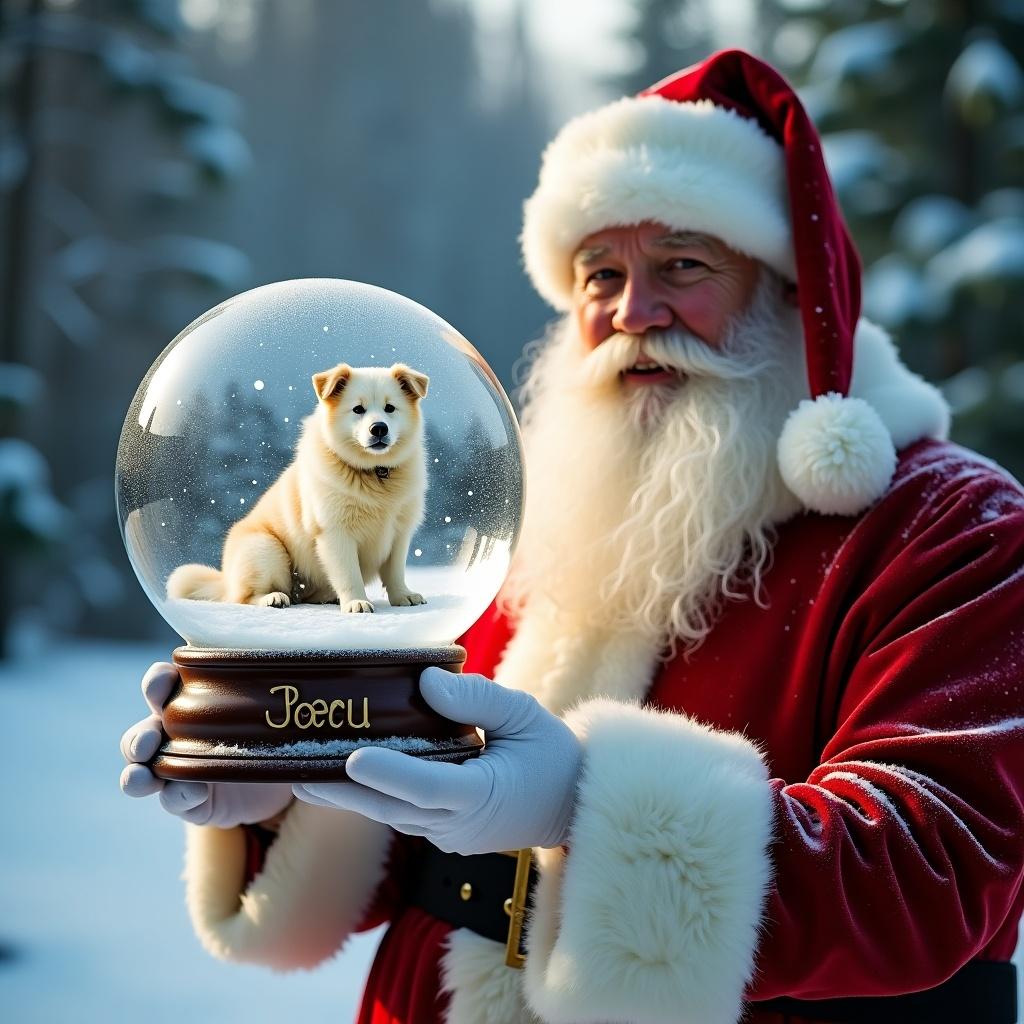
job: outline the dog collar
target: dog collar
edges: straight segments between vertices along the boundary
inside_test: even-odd
[[[387,479],[390,474],[390,468],[385,466],[377,466],[374,471],[377,477],[381,479]]]

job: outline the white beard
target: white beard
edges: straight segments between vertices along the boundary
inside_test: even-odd
[[[800,505],[783,483],[777,467],[776,443],[787,415],[807,393],[799,315],[783,303],[780,279],[764,272],[750,307],[735,318],[717,350],[682,332],[612,337],[587,354],[569,317],[558,325],[531,366],[524,392],[523,426],[527,473],[526,507],[522,537],[501,601],[508,612],[532,624],[533,639],[513,645],[498,677],[506,684],[531,689],[556,711],[579,692],[579,684],[561,679],[568,672],[594,679],[590,691],[626,696],[609,677],[609,639],[618,637],[627,661],[650,651],[653,658],[701,644],[726,599],[763,599],[760,582],[771,558],[772,526],[794,514]],[[620,372],[634,363],[642,342],[645,355],[686,375],[684,383],[625,387]],[[545,648],[514,668],[525,652],[512,649],[540,643]],[[548,681],[523,679],[542,671]]]

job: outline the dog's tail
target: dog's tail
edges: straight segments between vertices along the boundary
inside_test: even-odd
[[[168,597],[199,600],[218,601],[224,600],[225,589],[222,573],[219,569],[199,564],[185,564],[174,570],[168,579],[166,587]]]

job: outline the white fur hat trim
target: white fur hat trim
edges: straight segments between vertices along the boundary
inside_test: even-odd
[[[778,442],[778,462],[784,482],[806,508],[824,514],[857,515],[881,497],[891,481],[896,468],[896,452],[891,435],[876,410],[864,400],[831,392],[812,400],[803,400],[787,419]]]
[[[569,310],[573,284],[572,257],[582,240],[598,230],[650,221],[661,222],[676,230],[709,233],[738,251],[760,259],[793,281],[796,277],[783,150],[756,123],[710,101],[674,102],[657,95],[623,99],[571,120],[545,149],[537,191],[525,202],[521,245],[526,269],[539,293],[558,310]]]

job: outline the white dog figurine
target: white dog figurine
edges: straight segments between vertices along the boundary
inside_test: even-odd
[[[197,564],[180,565],[167,580],[168,596],[286,608],[295,596],[303,602],[327,602],[337,598],[342,612],[374,612],[364,584],[379,575],[392,606],[424,605],[426,599],[406,587],[405,568],[410,539],[423,517],[426,479],[422,418],[419,403],[427,392],[429,377],[401,363],[386,368],[352,367],[344,363],[312,376],[319,406],[304,422],[293,460],[247,515],[232,526],[225,537],[221,569]]]

